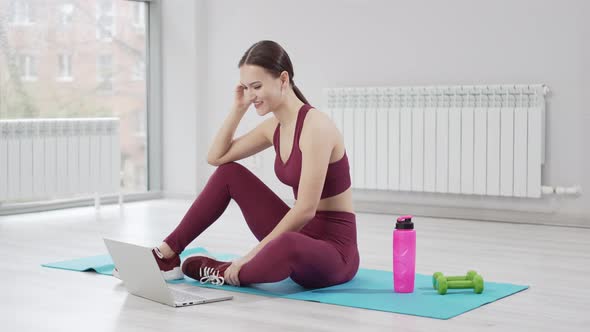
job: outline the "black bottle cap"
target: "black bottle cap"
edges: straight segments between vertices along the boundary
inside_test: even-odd
[[[407,216],[402,216],[397,219],[396,225],[395,229],[408,230],[414,229],[414,225],[412,221],[412,216],[410,215],[405,215]]]

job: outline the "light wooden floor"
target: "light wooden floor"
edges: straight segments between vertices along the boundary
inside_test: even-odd
[[[470,331],[586,331],[590,325],[590,283],[586,280],[590,275],[590,230],[529,225],[440,219],[416,218],[417,238],[417,272],[428,274],[440,270],[450,275],[463,273],[469,269],[477,269],[486,280],[531,285],[530,289],[446,321],[330,305],[233,293],[235,300],[176,309],[129,295],[117,279],[92,273],[80,273],[44,268],[39,264],[60,260],[107,253],[101,237],[109,236],[154,246],[173,229],[190,205],[191,201],[173,200],[155,200],[127,204],[122,217],[117,206],[103,206],[98,219],[92,207],[0,217],[0,330],[5,331],[300,331]],[[372,214],[357,214],[361,267],[391,270],[391,232],[395,216]],[[224,215],[193,244],[204,246],[213,251],[243,253],[256,243],[246,227],[237,206],[232,202]]]

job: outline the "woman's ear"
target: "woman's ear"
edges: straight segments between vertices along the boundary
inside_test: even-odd
[[[281,91],[284,87],[286,89],[289,85],[290,80],[289,75],[287,71],[282,71],[280,75],[281,85]]]

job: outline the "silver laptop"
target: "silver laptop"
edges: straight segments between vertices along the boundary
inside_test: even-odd
[[[234,297],[222,294],[217,290],[183,284],[170,284],[165,281],[153,256],[151,248],[136,245],[105,238],[104,241],[111,256],[127,289],[131,294],[165,304],[170,306],[177,307],[214,302],[232,299]]]

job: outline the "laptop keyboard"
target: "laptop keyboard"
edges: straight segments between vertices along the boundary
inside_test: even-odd
[[[205,298],[197,295],[184,292],[172,289],[171,290],[172,294],[176,302],[193,302],[207,299]]]

